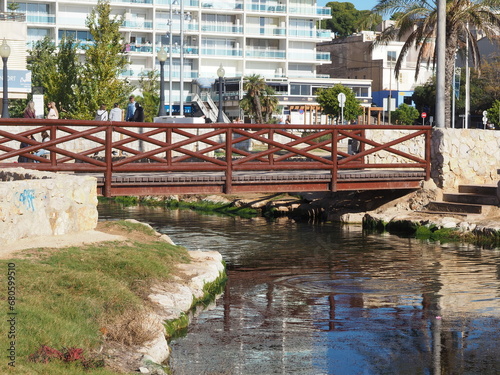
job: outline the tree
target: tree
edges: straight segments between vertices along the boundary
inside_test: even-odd
[[[341,92],[345,94],[346,98],[343,114],[345,120],[350,121],[356,120],[363,112],[359,102],[356,98],[354,93],[351,89],[340,84],[336,84],[335,86],[328,88],[322,88],[317,91],[317,102],[321,105],[323,113],[331,117],[341,118],[341,108],[339,104],[338,95]]]
[[[500,129],[500,100],[495,100],[495,101],[492,105],[492,107],[487,110],[487,114],[488,122],[494,124],[496,129]]]
[[[436,98],[436,93],[435,76],[427,81],[424,85],[415,87],[412,97],[412,101],[414,102],[416,107],[418,111],[423,112],[427,112],[430,116],[434,116],[434,110]]]
[[[95,112],[101,104],[105,104],[111,109],[114,102],[119,102],[131,92],[130,84],[119,77],[127,64],[126,56],[122,52],[124,48],[121,35],[119,29],[123,22],[122,18],[117,16],[111,16],[111,7],[109,1],[99,0],[97,5],[87,17],[86,24],[93,39],[93,43],[89,45],[85,53],[86,62],[82,77],[82,84],[79,88],[80,99],[86,103],[86,109],[81,108],[80,118],[93,118]]]
[[[332,30],[338,37],[346,37],[364,28],[369,27],[364,23],[371,11],[361,11],[356,9],[352,3],[348,2],[334,2],[329,2],[325,5],[331,9],[332,18],[327,20],[323,21],[322,27]],[[382,21],[381,17],[377,15],[378,23]],[[377,21],[373,21],[373,25],[375,25]]]
[[[159,74],[157,70],[153,70],[148,72],[146,76],[142,76],[139,81],[139,86],[143,94],[142,99],[136,97],[136,101],[140,102],[144,109],[145,118],[145,122],[153,122],[154,117],[156,117],[158,113],[158,109],[160,104],[159,92],[160,86],[159,78]]]
[[[264,123],[262,109],[261,97],[264,95],[267,86],[265,82],[264,78],[259,75],[253,74],[244,78],[243,88],[246,92],[240,104],[240,106],[250,117],[255,119],[258,124]]]
[[[73,37],[63,37],[58,48],[46,36],[43,40],[36,42],[28,58],[28,67],[32,72],[32,85],[35,87],[43,87],[45,100],[46,102],[53,101],[57,103],[61,118],[74,118],[76,113],[78,113],[78,90],[76,89],[80,84],[80,76],[82,68],[78,60],[77,47]]]
[[[415,108],[407,104],[403,103],[392,113],[392,117],[393,121],[397,124],[406,125],[413,125],[420,116],[420,112]]]
[[[446,35],[445,58],[446,63],[445,74],[445,109],[446,127],[450,127],[451,113],[451,90],[455,57],[458,49],[464,48],[467,43],[473,63],[476,67],[480,67],[480,58],[476,35],[483,32],[490,39],[496,36],[500,30],[500,16],[495,10],[499,4],[498,0],[446,0]],[[417,65],[415,76],[418,76],[420,64],[424,62],[434,62],[437,55],[435,40],[437,25],[437,5],[435,1],[406,0],[379,0],[373,11],[384,16],[400,13],[396,19],[394,24],[383,31],[374,43],[377,44],[386,43],[391,40],[404,40],[404,44],[396,63],[394,72],[396,78],[399,74],[404,60],[409,51],[418,48]]]
[[[270,123],[272,116],[276,111],[277,107],[278,109],[279,101],[275,95],[275,91],[271,86],[266,85],[261,98],[262,110],[265,123]]]

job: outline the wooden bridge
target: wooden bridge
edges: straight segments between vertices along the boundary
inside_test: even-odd
[[[99,193],[105,196],[130,195],[161,195],[199,193],[286,192],[385,189],[417,189],[421,181],[430,179],[430,144],[431,128],[427,126],[397,126],[363,125],[338,126],[326,125],[202,124],[107,122],[75,120],[0,119],[0,168],[19,167],[46,171],[89,174],[97,177]],[[44,130],[50,134],[50,141],[41,143],[41,134]],[[49,151],[46,157],[35,156],[35,152],[41,149]],[[16,163],[21,154],[33,162]],[[22,141],[28,146],[19,148]]]

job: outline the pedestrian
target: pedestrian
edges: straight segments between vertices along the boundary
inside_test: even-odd
[[[135,103],[136,105],[135,98],[132,94],[129,98],[129,102],[127,106],[126,117],[126,121],[135,121],[134,119],[134,115],[136,108]]]
[[[144,110],[140,103],[136,102],[135,103],[135,108],[134,115],[132,121],[137,122],[144,122]]]
[[[25,118],[36,118],[35,111],[35,105],[33,101],[29,101],[24,111],[23,116]]]
[[[49,110],[47,117],[47,119],[58,119],[59,117],[59,115],[55,102],[49,102],[48,106]]]
[[[102,104],[98,110],[97,109],[96,114],[94,120],[99,121],[108,121],[108,113],[106,109],[106,105],[104,104]]]
[[[33,154],[37,156],[43,157],[49,153],[50,152],[44,149],[40,149]],[[47,131],[43,131],[41,134],[42,139],[42,143],[49,141],[50,139],[49,135]],[[37,162],[39,161],[34,161]]]
[[[34,162],[34,160],[23,155],[19,155],[18,160],[19,163],[23,163]],[[20,149],[31,146],[32,145],[28,143],[23,141],[20,145]],[[36,140],[32,134],[31,134],[26,137],[32,140]]]
[[[122,121],[122,111],[118,103],[114,103],[114,108],[112,109],[111,110],[109,114],[109,121]]]

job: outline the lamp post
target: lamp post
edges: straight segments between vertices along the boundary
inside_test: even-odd
[[[160,104],[158,114],[159,118],[161,116],[166,116],[165,106],[164,89],[164,65],[167,58],[168,57],[163,45],[157,55],[160,65]]]
[[[3,99],[2,114],[2,118],[8,118],[10,117],[8,109],[8,79],[7,62],[11,52],[11,48],[7,43],[5,37],[1,46],[0,44],[0,56],[2,57],[3,65]]]
[[[224,122],[223,117],[222,111],[223,107],[222,93],[222,81],[224,77],[225,73],[225,71],[221,63],[220,66],[217,71],[217,74],[219,78],[219,106],[218,110],[217,123],[221,123]]]

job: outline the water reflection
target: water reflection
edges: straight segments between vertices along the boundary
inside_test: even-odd
[[[187,211],[166,211],[162,209],[132,208],[121,211],[100,207],[101,218],[131,217],[148,222],[188,249],[214,249],[220,251],[228,264],[229,281],[224,294],[218,301],[215,308],[200,315],[191,326],[187,336],[173,343],[172,366],[176,374],[500,374],[500,364],[496,348],[500,310],[499,251],[483,250],[471,245],[454,244],[442,246],[394,236],[366,234],[357,226],[342,227],[329,224],[312,225],[287,221],[268,222],[262,219],[243,219],[206,216]]]

